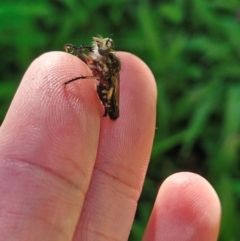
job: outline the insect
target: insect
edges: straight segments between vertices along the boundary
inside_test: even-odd
[[[75,55],[85,62],[92,72],[92,76],[80,76],[69,80],[64,83],[66,85],[76,80],[90,78],[95,78],[98,80],[97,87],[97,93],[101,101],[104,106],[105,111],[103,116],[109,116],[111,120],[116,120],[119,116],[119,73],[121,68],[121,64],[120,60],[114,51],[114,41],[110,38],[103,38],[100,36],[93,38],[92,46],[82,45],[78,47],[71,44],[65,44],[64,47],[65,51]]]

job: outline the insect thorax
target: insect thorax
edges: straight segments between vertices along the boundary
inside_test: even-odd
[[[101,74],[103,78],[103,79],[107,80],[111,82],[111,80],[110,79],[119,74],[119,73],[121,66],[119,58],[113,53],[111,53],[107,56],[102,56],[98,58],[94,59],[94,62],[95,66],[93,66],[89,67],[93,70],[93,69],[97,69]]]

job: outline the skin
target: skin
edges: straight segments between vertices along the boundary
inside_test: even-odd
[[[102,117],[103,108],[96,93],[95,79],[80,80],[64,86],[65,81],[77,76],[88,76],[92,73],[81,60],[69,54],[61,52],[51,52],[41,56],[30,65],[23,78],[0,130],[0,240],[49,241],[122,240],[127,241],[130,232],[149,161],[155,131],[156,101],[156,86],[154,78],[150,70],[140,59],[128,53],[118,53],[122,63],[121,80],[120,117],[115,121]],[[191,240],[212,241],[217,240],[221,210],[219,200],[214,190],[206,180],[198,175],[186,172],[174,174],[166,179],[160,188],[143,239],[145,241],[165,240]]]

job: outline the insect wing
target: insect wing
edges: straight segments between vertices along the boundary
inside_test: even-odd
[[[113,120],[116,120],[119,116],[119,88],[120,90],[119,85],[119,74],[116,78],[114,87],[112,96],[109,102],[110,102],[109,105],[108,113],[109,117]]]

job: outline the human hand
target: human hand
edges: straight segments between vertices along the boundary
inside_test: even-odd
[[[131,228],[149,160],[155,130],[156,88],[153,76],[147,66],[139,59],[129,53],[118,53],[122,62],[120,104],[120,117],[114,122],[107,117],[102,117],[103,111],[95,89],[95,81],[91,79],[76,81],[64,87],[63,82],[77,76],[90,76],[91,72],[85,64],[73,56],[60,52],[51,52],[43,55],[33,62],[24,76],[0,130],[0,232],[0,240],[46,241],[127,240]],[[143,240],[147,241],[164,240],[191,240],[212,241],[217,239],[220,216],[220,205],[214,190],[202,177],[189,173],[178,173],[168,178],[161,187]]]

